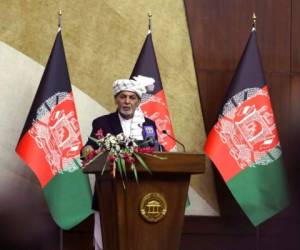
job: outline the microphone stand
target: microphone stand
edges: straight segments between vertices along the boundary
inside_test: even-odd
[[[187,152],[186,151],[184,144],[182,143],[172,136],[168,134],[166,130],[162,130],[162,133],[166,135],[176,142],[180,145],[182,146],[183,150],[183,152]]]

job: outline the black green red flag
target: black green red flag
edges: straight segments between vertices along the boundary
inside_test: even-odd
[[[158,139],[160,144],[164,146],[167,151],[173,151],[176,147],[176,143],[172,137],[174,138],[174,134],[166,100],[162,84],[153,44],[151,31],[149,31],[147,35],[140,53],[136,63],[133,70],[130,78],[132,78],[139,75],[153,78],[155,81],[154,85],[154,89],[150,91],[143,95],[141,104],[140,106],[145,115],[149,118],[155,121],[158,131]],[[166,130],[167,134],[161,132]]]
[[[250,36],[224,101],[223,108],[216,123],[210,132],[204,147],[204,151],[213,162],[222,176],[234,197],[250,220],[254,225],[258,225],[277,213],[287,206],[289,202],[284,170],[281,148],[268,90],[265,79],[259,51],[256,39],[256,31],[253,29]]]
[[[61,31],[59,30],[44,72],[30,110],[18,143],[16,147],[16,152],[20,157],[36,175],[42,188],[45,198],[51,214],[55,222],[63,229],[68,229],[79,223],[94,211],[91,210],[91,191],[88,178],[82,171],[79,158],[82,145],[82,140],[73,97],[64,50]]]

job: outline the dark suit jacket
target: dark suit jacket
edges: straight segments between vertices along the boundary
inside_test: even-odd
[[[116,112],[106,115],[102,116],[95,119],[92,124],[92,131],[90,135],[92,137],[96,138],[96,134],[99,129],[103,129],[104,136],[108,133],[112,134],[113,135],[117,135],[123,132],[120,120],[117,112]],[[145,121],[142,126],[151,126],[154,128],[155,134],[155,138],[157,141],[157,135],[155,122],[145,117]],[[90,145],[94,148],[97,149],[97,144],[93,142],[93,141],[89,139],[86,145]]]
[[[112,134],[113,135],[117,135],[123,132],[120,120],[117,112],[116,112],[106,115],[102,116],[95,119],[92,124],[92,131],[90,135],[92,137],[96,138],[96,134],[99,129],[102,129],[104,136],[108,133]],[[156,141],[157,139],[157,135],[155,122],[145,117],[145,121],[142,126],[151,126],[154,128]],[[94,193],[92,208],[95,210],[99,210],[98,207],[97,195],[95,194]],[[87,145],[91,145],[94,149],[98,149],[98,145],[96,143],[89,139],[85,146]]]

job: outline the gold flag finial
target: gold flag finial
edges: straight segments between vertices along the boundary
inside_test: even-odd
[[[253,22],[252,26],[252,30],[256,30],[256,20],[257,18],[254,12],[253,13],[252,18]]]
[[[61,28],[61,21],[62,11],[63,10],[59,9],[58,14],[58,28]]]
[[[150,10],[148,13],[148,28],[151,33],[152,30],[152,23],[151,22],[152,14]]]

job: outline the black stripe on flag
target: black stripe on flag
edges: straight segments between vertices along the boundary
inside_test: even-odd
[[[36,117],[36,113],[41,104],[56,93],[61,92],[66,92],[70,93],[72,91],[67,66],[62,38],[61,32],[60,30],[57,34],[52,50],[43,74],[38,88],[31,107],[21,135],[19,141],[23,136],[31,127]]]
[[[257,87],[259,88],[263,87],[266,83],[263,71],[260,54],[257,43],[256,36],[256,31],[252,31],[242,55],[229,88],[226,96],[224,100],[224,104],[222,106],[232,97],[243,90],[247,88],[253,88]]]
[[[160,76],[154,48],[152,40],[152,35],[153,34],[149,33],[146,38],[144,42],[143,46],[137,61],[130,77],[132,79],[134,76],[141,75],[148,77],[151,77],[155,79],[155,86],[153,92],[150,93],[154,95],[158,92],[162,90],[162,85]]]

